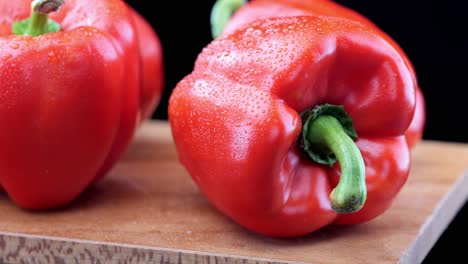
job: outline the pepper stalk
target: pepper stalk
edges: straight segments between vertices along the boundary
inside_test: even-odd
[[[51,19],[48,18],[48,14],[56,11],[64,4],[64,0],[34,0],[31,4],[31,13],[29,18],[13,23],[12,28],[12,32],[17,35],[21,35],[38,36],[48,33],[58,32],[61,28],[61,25]]]
[[[367,196],[367,192],[365,180],[365,165],[360,151],[354,142],[357,138],[357,134],[353,127],[351,118],[347,115],[342,106],[325,104],[315,107],[314,109],[303,112],[301,116],[303,121],[302,142],[301,147],[309,156],[314,162],[331,166],[338,160],[341,168],[341,176],[338,184],[333,190],[330,195],[332,209],[339,213],[349,213],[359,211],[363,206]]]
[[[210,17],[211,29],[212,37],[215,38],[219,37],[222,33],[226,25],[229,21],[233,13],[237,11],[240,8],[247,3],[247,0],[217,0],[212,9]]]

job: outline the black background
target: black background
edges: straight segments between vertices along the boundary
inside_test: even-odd
[[[420,85],[425,95],[427,107],[427,121],[423,137],[429,140],[468,142],[467,113],[467,103],[463,92],[467,89],[468,63],[468,30],[467,13],[462,0],[441,1],[409,0],[338,0],[337,2],[353,9],[366,16],[398,42],[413,63],[417,73]],[[153,119],[167,119],[167,103],[171,92],[176,83],[191,71],[197,55],[211,40],[209,24],[209,14],[214,1],[149,1],[126,1],[149,21],[161,39],[164,53],[165,80],[166,84],[162,101],[153,115]],[[456,240],[462,241],[468,234],[468,203],[460,212],[423,262],[430,263],[450,257],[464,257],[463,249],[457,246]]]

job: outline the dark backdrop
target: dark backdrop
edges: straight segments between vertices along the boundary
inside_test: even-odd
[[[466,18],[468,14],[462,0],[437,1],[419,0],[339,0],[338,2],[355,10],[368,17],[398,42],[413,63],[418,76],[420,85],[426,97],[427,109],[427,121],[424,135],[424,139],[447,141],[468,142],[467,113],[467,103],[463,92],[467,87],[468,37],[468,22]],[[211,41],[209,22],[209,14],[214,1],[203,0],[199,1],[151,1],[135,0],[127,2],[143,15],[151,24],[161,39],[164,52],[164,61],[166,84],[164,95],[160,104],[153,115],[153,119],[167,119],[167,104],[171,91],[178,81],[191,71],[197,55],[205,45]],[[444,256],[464,256],[454,241],[468,235],[468,229],[463,225],[468,225],[468,204],[460,212],[426,259],[427,263]]]

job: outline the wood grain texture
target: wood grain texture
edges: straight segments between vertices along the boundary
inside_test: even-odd
[[[345,227],[330,226],[307,236],[290,239],[276,239],[257,235],[247,231],[213,209],[200,193],[183,167],[179,164],[168,124],[163,121],[152,121],[145,124],[138,132],[130,149],[105,180],[90,188],[75,202],[66,208],[45,212],[33,212],[20,209],[9,200],[6,194],[0,192],[0,263],[286,263],[290,262],[311,263],[420,263],[468,197],[468,175],[463,175],[468,165],[468,144],[430,141],[424,141],[413,150],[413,167],[407,183],[389,210],[371,222],[357,226]]]

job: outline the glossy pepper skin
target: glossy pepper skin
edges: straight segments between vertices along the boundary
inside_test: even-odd
[[[31,1],[27,0],[0,1],[0,81],[0,124],[2,128],[0,135],[0,184],[15,203],[23,208],[34,209],[45,209],[61,207],[70,203],[89,185],[106,175],[127,148],[134,133],[140,111],[140,89],[143,89],[139,43],[132,12],[121,0],[81,1],[69,0],[55,12],[49,14],[49,18],[60,24],[61,28],[58,32],[45,33],[38,36],[12,34],[12,24],[29,17],[31,10]]]
[[[405,134],[406,141],[411,149],[418,144],[422,140],[426,121],[426,110],[425,99],[422,90],[418,87],[416,91],[416,107],[415,112],[413,116],[413,119],[408,129]]]
[[[138,36],[139,50],[141,65],[141,83],[142,81],[140,92],[140,109],[141,113],[140,118],[140,123],[146,119],[149,119],[156,109],[160,102],[164,86],[164,76],[163,53],[162,44],[157,34],[150,24],[143,16],[133,9],[132,12],[135,23],[135,28]]]
[[[128,130],[127,127],[130,128],[136,124],[137,129],[145,120],[150,119],[156,108],[159,105],[164,87],[164,71],[162,45],[158,35],[146,19],[130,6],[127,4],[129,11],[130,19],[133,20],[136,39],[138,47],[138,55],[137,57],[139,70],[138,75],[139,89],[137,90],[138,94],[128,94],[128,99],[123,99],[132,104],[127,107],[131,109],[124,111],[129,115],[124,115],[124,119],[121,140],[117,140],[113,150],[93,181],[96,182],[103,178],[119,159],[127,147],[133,135],[133,131]],[[135,100],[138,100],[136,119],[134,115]]]
[[[385,34],[368,23],[347,17],[355,15],[336,8],[336,4],[325,6],[328,1],[323,1],[323,9],[337,12],[335,16],[316,15],[303,10],[251,21],[226,32],[207,46],[197,58],[193,71],[178,83],[170,97],[168,115],[179,158],[201,191],[216,208],[246,228],[265,235],[283,237],[303,235],[330,224],[356,224],[366,222],[380,215],[388,208],[406,181],[411,164],[408,144],[405,136],[415,112],[417,84],[413,69],[402,52]],[[367,199],[360,210],[350,213],[337,213],[331,206],[330,194],[337,185],[341,172],[340,164],[336,163],[331,167],[318,164],[307,157],[300,148],[302,127],[301,112],[323,104],[341,105],[352,119],[358,138],[355,142],[364,160]],[[233,19],[243,19],[242,9],[246,12],[257,2],[266,3],[264,12],[283,14],[285,5],[268,11],[268,1],[251,1],[235,13]],[[263,12],[261,8],[255,12],[257,17]],[[290,1],[269,1],[276,4]]]
[[[413,66],[407,56],[401,48],[391,37],[386,34],[371,21],[355,11],[332,1],[326,0],[254,0],[239,8],[232,16],[224,28],[223,34],[227,34],[257,19],[262,19],[276,17],[302,15],[327,16],[332,17],[339,17],[356,21],[367,25],[378,32],[381,36],[397,50],[399,51],[407,66],[411,69],[414,81],[417,80]],[[407,141],[411,148],[415,146],[422,138],[426,120],[425,99],[420,87],[417,87],[416,108],[413,120],[409,128],[406,132]]]

